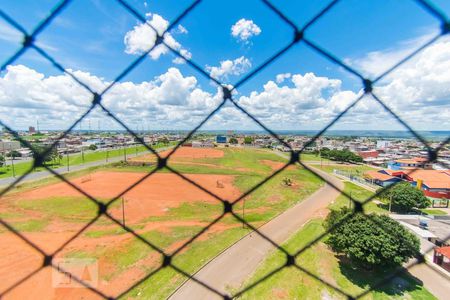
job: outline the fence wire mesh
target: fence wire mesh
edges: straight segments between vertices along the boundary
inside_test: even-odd
[[[54,257],[58,254],[70,243],[76,239],[100,218],[105,217],[119,226],[162,256],[162,264],[139,280],[116,297],[112,297],[72,274],[73,279],[99,296],[106,299],[120,298],[163,269],[170,268],[201,285],[224,299],[239,297],[287,267],[296,268],[329,288],[350,299],[361,298],[377,287],[387,284],[400,273],[405,271],[405,266],[400,266],[359,295],[352,295],[332,282],[313,273],[296,262],[296,258],[324,238],[333,228],[320,235],[300,249],[294,252],[289,251],[256,228],[235,211],[236,205],[263,185],[291,165],[297,164],[308,170],[347,197],[353,204],[353,212],[336,224],[335,229],[358,214],[370,219],[374,226],[382,226],[373,216],[365,213],[365,206],[382,193],[394,187],[395,183],[379,190],[373,195],[363,201],[356,200],[303,162],[300,155],[364,98],[370,98],[377,102],[396,120],[424,146],[428,153],[428,162],[441,164],[448,169],[450,167],[437,159],[439,151],[450,142],[450,136],[435,148],[431,147],[428,141],[410,126],[383,101],[374,91],[377,83],[439,39],[450,32],[450,21],[442,11],[428,0],[411,0],[440,22],[441,26],[437,34],[400,60],[375,78],[366,77],[329,51],[318,45],[313,38],[308,36],[308,28],[317,22],[343,0],[332,1],[303,26],[299,27],[291,20],[274,4],[267,0],[260,1],[271,10],[288,26],[292,29],[292,40],[258,66],[241,78],[233,85],[226,85],[210,75],[204,68],[172,47],[165,39],[166,34],[190,14],[202,1],[195,1],[178,15],[161,35],[143,16],[125,0],[116,0],[117,4],[139,21],[148,26],[156,33],[156,39],[152,47],[140,55],[128,66],[105,88],[101,92],[96,91],[75,74],[63,66],[36,43],[39,36],[63,10],[70,9],[71,0],[64,0],[59,2],[39,24],[30,32],[0,9],[1,18],[23,34],[23,40],[19,49],[0,66],[2,71],[19,59],[28,49],[33,49],[60,71],[68,75],[78,84],[89,92],[92,96],[90,108],[83,114],[48,147],[43,151],[39,151],[28,141],[22,138],[17,131],[1,120],[0,124],[19,141],[33,152],[34,161],[33,166],[0,192],[0,199],[21,182],[37,167],[42,167],[83,195],[97,206],[97,214],[69,239],[51,253],[45,251],[1,217],[0,224],[27,244],[42,256],[42,265],[0,293],[0,297],[6,295],[45,268],[52,268],[60,272],[70,273],[54,263]],[[295,150],[279,135],[264,124],[239,104],[233,96],[233,91],[245,84],[299,43],[302,43],[321,56],[359,78],[364,92],[313,137],[299,150]],[[151,51],[159,45],[164,45],[175,55],[183,60],[200,74],[216,84],[222,89],[222,102],[212,111],[175,146],[166,157],[162,157],[152,146],[144,142],[143,138],[129,127],[102,103],[103,98],[113,86],[143,62]],[[225,199],[168,165],[170,159],[178,149],[196,133],[214,115],[227,103],[231,103],[234,107],[252,120],[280,143],[289,149],[290,155],[289,161],[282,167],[251,188],[236,199]],[[64,139],[94,108],[99,108],[122,127],[150,152],[157,157],[157,167],[113,198],[105,203],[85,191],[65,176],[60,174],[45,164],[44,159],[57,145],[59,140]],[[167,170],[211,196],[224,206],[222,213],[196,234],[172,252],[168,253],[110,214],[109,208],[123,196],[162,168]],[[227,215],[232,216],[285,254],[286,261],[284,265],[273,270],[257,281],[232,294],[225,294],[175,264],[172,259]],[[427,264],[423,254],[417,253],[416,260],[408,265],[406,270],[418,264]],[[382,228],[387,234],[398,236],[398,232],[390,232],[387,228]],[[410,169],[407,173],[413,173],[418,169]]]

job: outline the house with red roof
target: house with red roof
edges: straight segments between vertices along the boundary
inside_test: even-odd
[[[426,170],[422,169],[414,170],[396,170],[389,169],[385,170],[372,170],[364,173],[364,178],[368,181],[384,187],[388,185],[402,180],[410,182],[411,184],[424,192],[425,196],[433,198],[446,199],[450,199],[450,170]]]
[[[445,247],[434,248],[433,262],[441,267],[447,271],[450,272],[450,246],[443,246]]]

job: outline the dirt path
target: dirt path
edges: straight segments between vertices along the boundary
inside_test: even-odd
[[[264,239],[259,235],[255,233],[251,233],[226,250],[210,262],[194,275],[196,279],[219,291],[224,294],[229,290],[240,286],[255,270],[258,266],[274,247],[271,243]],[[312,195],[298,204],[281,214],[260,228],[260,231],[276,243],[282,243],[286,240],[313,216],[320,210],[325,208],[340,195],[340,192],[335,190],[331,185],[327,184]],[[190,278],[168,299],[222,299],[221,297],[207,289]],[[343,183],[335,177],[319,170],[314,170],[341,189],[343,189]]]

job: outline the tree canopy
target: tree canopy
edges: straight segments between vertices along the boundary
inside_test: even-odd
[[[5,155],[8,157],[12,157],[14,158],[23,156],[22,155],[22,154],[16,150],[13,150],[9,152]]]
[[[45,154],[45,155],[42,159],[42,163],[47,163],[61,158],[61,156],[58,152],[56,148],[52,148],[49,152]],[[43,146],[38,144],[34,144],[33,147],[34,149],[33,154],[33,158],[36,160],[40,158],[48,149],[47,148]]]
[[[422,191],[413,186],[407,182],[401,182],[390,188],[380,193],[380,196],[392,202],[392,210],[400,212],[406,212],[410,211],[414,208],[424,208],[428,207],[432,202],[426,197]]]
[[[327,243],[334,251],[345,255],[354,263],[369,269],[380,267],[390,267],[397,266],[407,261],[418,254],[420,249],[420,243],[417,237],[404,228],[401,224],[385,215],[379,215],[373,214],[366,216],[360,213],[353,215],[347,207],[337,211],[332,211],[327,218],[325,222],[325,227],[331,231]],[[342,220],[341,224],[337,223]]]
[[[238,144],[238,140],[234,137],[232,137],[229,139],[229,143],[232,144]]]
[[[359,163],[363,161],[362,157],[346,149],[342,150],[337,150],[335,149],[331,150],[327,148],[322,148],[320,152],[321,156],[324,158],[329,158],[327,159],[343,162],[350,162]]]
[[[1,154],[0,156],[0,167],[2,167],[4,165],[5,159]]]
[[[253,137],[249,136],[245,136],[247,137],[244,137],[244,143],[247,144],[252,144],[254,140]]]

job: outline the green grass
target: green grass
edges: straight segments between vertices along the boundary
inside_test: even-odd
[[[262,175],[267,176],[273,172],[274,172],[269,166],[261,162],[263,160],[270,160],[272,161],[286,163],[287,159],[281,157],[273,153],[266,150],[242,148],[221,148],[220,150],[224,151],[224,156],[220,158],[200,158],[189,161],[178,162],[175,160],[169,160],[168,165],[180,173],[191,174],[210,174],[233,175]],[[149,166],[137,166],[123,165],[115,164],[118,171],[150,172],[155,167]],[[166,169],[158,170],[158,172],[171,172]],[[211,166],[200,165],[199,163],[211,164]]]
[[[431,209],[421,209],[420,211],[426,214],[431,215],[446,215],[448,214],[444,211],[437,209],[433,209],[429,208]]]
[[[114,223],[113,228],[97,230],[89,230],[84,233],[84,236],[91,238],[98,238],[106,236],[117,235],[128,233],[128,231],[127,231],[121,227],[120,227]],[[133,225],[127,226],[134,230],[137,230],[145,228],[144,224],[139,224],[137,225]],[[106,220],[102,223],[110,222],[111,224],[113,223],[108,220],[107,222]]]
[[[363,202],[370,197],[373,196],[374,192],[372,192],[357,185],[353,183],[345,181],[344,184],[344,192],[351,196],[353,200],[355,200],[359,202]],[[387,211],[373,202],[376,200],[381,201],[377,198],[376,198],[371,200],[371,201],[364,205],[364,209],[365,213],[387,213]],[[343,194],[342,194],[328,207],[331,209],[338,209],[341,207],[349,205],[350,201],[349,197]]]
[[[111,280],[114,276],[135,265],[137,266],[144,267],[139,265],[139,261],[151,255],[156,255],[160,257],[162,256],[141,240],[130,235],[130,240],[124,244],[107,246],[104,245],[98,246],[94,252],[88,252],[80,250],[73,251],[65,254],[65,257],[70,258],[91,258],[100,259],[109,264],[114,265],[114,270],[109,272],[101,279]],[[166,249],[175,242],[188,239],[201,230],[201,227],[195,226],[181,226],[172,228],[168,231],[161,231],[153,230],[140,234],[140,236],[152,244],[161,249]],[[155,269],[159,264],[160,263],[155,263]]]
[[[196,159],[195,161],[213,164],[229,169],[240,170],[246,169],[246,172],[267,174],[272,171],[270,167],[262,163],[261,164],[261,160],[270,160],[272,161],[286,163],[288,160],[277,155],[276,154],[266,150],[255,149],[241,148],[221,148],[220,150],[224,151],[224,156],[220,158],[208,158]]]
[[[13,221],[11,225],[18,231],[21,232],[36,232],[43,231],[47,225],[48,225],[49,221],[48,219],[30,219],[26,221],[14,222]]]
[[[324,243],[318,242],[309,248],[296,258],[297,264],[311,273],[336,286],[352,296],[356,296],[368,289],[374,289],[364,299],[437,299],[426,290],[419,282],[407,274],[400,275],[389,284],[379,287],[374,286],[378,281],[389,274],[389,270],[374,272],[362,271],[353,267],[347,262],[343,262],[330,251]],[[321,299],[325,296],[334,299],[347,299],[343,295],[318,280],[295,268],[289,267],[283,269],[256,286],[243,295],[240,299],[274,299],[282,297],[289,299]],[[320,219],[316,219],[309,222],[282,246],[290,253],[294,253],[318,236],[324,232]],[[286,260],[285,254],[278,250],[270,255],[243,286],[247,286],[257,281],[276,268],[283,266]]]
[[[117,157],[124,156],[124,149],[114,149],[107,151],[87,151],[82,155],[81,153],[72,155],[69,156],[69,165],[72,166],[98,161],[104,160],[106,163],[106,157],[111,158]],[[22,175],[28,171],[33,167],[33,161],[21,162],[15,161],[14,168],[16,177]],[[127,154],[127,158],[135,157],[136,152],[142,152],[149,151],[143,146],[141,145],[136,147],[134,146],[126,149]],[[0,168],[0,178],[12,177],[13,175],[12,166],[8,165]],[[48,163],[48,167],[55,168],[63,167],[67,165],[67,156],[63,156],[60,161],[52,162]],[[163,144],[159,144],[152,146],[153,149],[157,149],[168,146]],[[37,172],[44,171],[45,168],[40,167],[34,169],[33,172]],[[169,146],[174,144],[172,142]]]
[[[295,268],[289,267],[273,275],[243,294],[242,299],[275,299],[283,297],[287,299],[322,299],[321,294],[322,286],[319,282],[301,272]],[[315,219],[307,224],[283,245],[282,247],[292,254],[305,246],[324,231],[321,225],[321,220]],[[286,255],[282,252],[277,250],[269,256],[246,283],[244,283],[242,289],[260,280],[272,271],[284,265],[286,261]],[[303,252],[295,261],[304,268],[313,273],[320,275],[319,255],[317,255],[318,247],[315,246]],[[235,292],[239,289],[230,292]]]
[[[305,162],[309,162],[314,161],[318,162],[322,161],[322,163],[323,163],[334,162],[326,158],[322,158],[319,156],[314,154],[308,153],[302,153],[301,156],[301,161]]]
[[[97,205],[87,198],[81,197],[50,197],[50,198],[27,200],[20,200],[15,202],[16,206],[22,209],[27,210],[37,211],[43,214],[47,218],[60,218],[65,220],[74,221],[74,220],[83,221],[90,220],[97,215]]]
[[[173,257],[172,263],[181,269],[191,274],[195,272],[202,266],[224,249],[232,245],[235,241],[250,231],[238,227],[219,233],[205,233],[209,238],[197,241],[189,245],[186,251],[180,253]],[[124,296],[124,298],[151,299],[166,299],[177,287],[181,285],[186,278],[182,275],[171,268],[164,268],[146,280]]]
[[[374,289],[364,299],[436,299],[416,279],[407,274],[400,275],[392,282],[380,287],[375,286],[379,279],[389,275],[389,270],[374,272],[361,271],[346,261],[339,258],[321,240],[313,245],[296,258],[296,262],[309,272],[333,284],[351,295],[356,296],[368,289]],[[274,299],[278,298],[297,299],[347,298],[338,292],[302,271],[291,267],[283,269],[248,291],[240,299]],[[281,246],[290,253],[294,253],[319,236],[324,232],[322,225],[323,219],[316,219],[309,222]],[[285,255],[277,249],[264,261],[251,277],[240,289],[257,281],[276,268],[283,266],[286,260]],[[344,191],[351,195],[353,199],[361,202],[372,196],[372,192],[350,182],[344,182]],[[329,207],[334,210],[349,205],[349,199],[344,195],[340,195]],[[364,207],[366,213],[387,213],[373,202],[368,202]]]
[[[311,194],[323,184],[321,180],[308,171],[299,167],[293,170],[286,170],[272,178],[257,189],[252,192],[250,196],[245,199],[245,209],[254,209],[267,208],[267,210],[262,212],[251,212],[245,214],[245,219],[250,222],[267,221],[274,217],[288,208],[299,202],[307,196]],[[247,191],[264,180],[266,176],[258,175],[242,175],[235,178],[235,185],[243,192]],[[282,184],[283,177],[289,177],[294,183],[294,187],[287,187]],[[242,200],[235,208],[236,212],[240,212],[243,204]]]
[[[254,191],[245,201],[245,219],[255,225],[259,226],[311,194],[322,185],[322,181],[310,172],[299,167],[290,167]],[[245,192],[263,180],[274,171],[260,160],[270,160],[278,162],[286,162],[286,160],[273,153],[262,150],[248,149],[229,149],[223,149],[225,153],[224,157],[217,159],[200,159],[195,162],[211,163],[219,168],[190,164],[176,164],[178,170],[184,173],[223,174],[236,175],[234,183],[241,192]],[[193,273],[217,254],[247,233],[248,229],[244,228],[231,216],[226,216],[221,223],[232,227],[219,232],[207,232],[201,237],[173,258],[173,263],[187,272]],[[147,273],[152,271],[152,267],[140,266],[140,261],[149,258],[150,253],[157,253],[149,249],[147,245],[135,238],[124,244],[100,246],[89,254],[81,250],[68,253],[68,257],[95,257],[106,260],[115,266],[116,270],[102,278],[109,280],[132,266],[139,266]],[[71,197],[56,197],[47,199],[38,199],[31,201],[19,200],[14,203],[22,209],[41,212],[46,218],[59,218],[70,221],[91,219],[97,212],[96,206],[86,199]],[[194,221],[209,222],[222,213],[224,206],[220,203],[193,203],[183,203],[178,207],[170,208],[165,215],[149,218],[137,224],[130,224],[138,229],[148,222],[169,221]],[[164,268],[131,292],[131,296],[146,299],[156,299],[165,298],[180,285],[185,278],[170,268]],[[142,235],[159,247],[166,247],[178,241],[185,240],[199,231],[202,227],[192,226],[190,227],[176,227],[171,230],[162,232],[153,230]],[[119,228],[104,228],[89,230],[83,235],[92,238],[120,235],[122,239],[125,232]],[[146,172],[150,171],[152,167],[125,166],[116,164],[117,166],[99,167],[95,169]],[[46,179],[35,183],[22,185],[17,191],[27,190],[31,186],[36,187],[58,181],[52,179]],[[294,183],[294,187],[287,187],[282,184],[283,177],[289,177]],[[237,214],[241,214],[243,201],[233,207]],[[86,171],[69,174],[70,179],[86,172]]]
[[[158,216],[152,216],[147,218],[142,222],[163,221],[180,220],[193,221],[208,222],[212,220],[222,214],[223,210],[223,206],[218,200],[216,204],[212,203],[204,202],[193,202],[191,203],[185,202],[180,205],[176,207],[169,208],[165,214]]]

